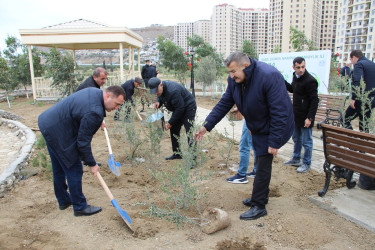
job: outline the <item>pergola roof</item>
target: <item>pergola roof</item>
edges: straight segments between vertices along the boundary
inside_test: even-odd
[[[21,29],[19,30],[23,44],[28,45],[48,47],[53,47],[55,46],[59,48],[75,50],[86,49],[119,49],[120,42],[125,49],[130,46],[134,48],[141,48],[143,39],[142,37],[129,29],[125,27],[112,27],[102,24],[83,19],[79,19],[72,21],[63,23],[38,29]]]

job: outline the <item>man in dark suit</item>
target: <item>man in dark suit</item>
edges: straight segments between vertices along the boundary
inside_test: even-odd
[[[143,80],[144,80],[145,86],[147,88],[149,87],[148,82],[151,77],[152,79],[151,71],[150,60],[146,60],[146,64],[142,67],[141,75]]]
[[[38,118],[38,125],[43,136],[46,142],[52,165],[53,179],[55,195],[57,199],[60,209],[63,210],[73,204],[74,215],[77,216],[91,215],[100,212],[102,208],[92,206],[87,204],[86,199],[82,191],[82,182],[83,170],[82,161],[90,167],[90,172],[95,175],[99,172],[99,167],[93,156],[91,148],[91,142],[94,135],[101,125],[106,113],[116,109],[123,104],[125,97],[124,90],[119,86],[111,86],[104,90],[93,88],[86,88],[71,95],[63,99],[53,106],[41,114]]]
[[[122,84],[121,86],[124,90],[126,95],[126,99],[124,104],[120,106],[118,110],[115,112],[114,119],[115,121],[120,120],[120,112],[123,106],[126,105],[127,105],[127,109],[125,117],[125,121],[129,120],[128,119],[128,115],[130,114],[131,109],[130,105],[131,105],[135,106],[133,102],[133,101],[132,97],[134,93],[134,89],[140,87],[142,83],[142,79],[138,77],[135,77],[135,79],[131,79]]]
[[[94,70],[93,75],[88,78],[82,83],[79,85],[75,91],[76,92],[85,88],[92,87],[98,88],[98,89],[106,83],[107,76],[108,74],[106,70],[103,68],[99,67]]]

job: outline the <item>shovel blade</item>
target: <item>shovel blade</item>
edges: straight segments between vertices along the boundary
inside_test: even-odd
[[[120,176],[120,172],[119,171],[121,167],[120,163],[115,161],[114,160],[112,153],[110,156],[110,159],[107,159],[108,164],[110,169],[116,176]]]
[[[131,219],[129,215],[128,215],[126,211],[122,210],[115,199],[111,200],[112,205],[116,208],[122,218],[129,228],[130,229],[133,231],[133,229],[131,227]]]

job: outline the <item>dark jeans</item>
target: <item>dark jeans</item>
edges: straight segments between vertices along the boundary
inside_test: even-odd
[[[179,144],[178,140],[180,136],[180,132],[182,125],[186,128],[185,129],[187,134],[190,130],[193,124],[192,124],[195,119],[196,109],[196,108],[191,109],[187,108],[179,121],[171,127],[170,132],[171,137],[172,147],[174,153],[179,151]],[[192,143],[192,138],[188,137],[188,142],[190,147]]]
[[[145,87],[148,88],[149,88],[148,83],[148,82],[150,78],[146,78],[142,80],[144,80]]]
[[[369,122],[369,118],[371,117],[372,110],[375,106],[375,98],[374,98],[371,103],[371,107],[366,102],[365,107],[365,111],[363,114],[362,109],[362,105],[361,101],[356,100],[355,103],[355,109],[353,109],[350,105],[347,109],[345,113],[345,121],[343,121],[344,127],[349,129],[353,129],[351,123],[351,121],[359,117],[359,129],[360,131],[368,133],[369,132],[369,128],[368,126]]]
[[[259,156],[256,157],[257,165],[257,169],[256,174],[253,185],[253,189],[251,199],[252,206],[257,206],[261,208],[265,208],[265,205],[267,202],[269,191],[269,186],[271,178],[272,167],[273,155],[269,154],[265,155]]]
[[[63,206],[72,202],[74,211],[79,211],[85,208],[87,205],[86,199],[82,191],[82,184],[83,168],[80,158],[72,167],[68,168],[63,164],[58,155],[47,143],[47,148],[50,155],[52,166],[54,187],[55,195],[60,206]],[[67,189],[69,188],[69,194]]]

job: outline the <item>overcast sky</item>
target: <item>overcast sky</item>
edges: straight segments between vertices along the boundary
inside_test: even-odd
[[[146,27],[152,24],[159,24],[171,26],[184,22],[192,22],[210,18],[214,6],[220,4],[227,3],[239,8],[269,8],[269,0],[172,0],[110,0],[106,1],[86,0],[63,0],[59,1],[49,0],[0,0],[0,50],[2,51],[5,47],[4,41],[8,34],[20,38],[19,29],[37,29],[82,18],[92,21],[112,26],[132,28]]]

